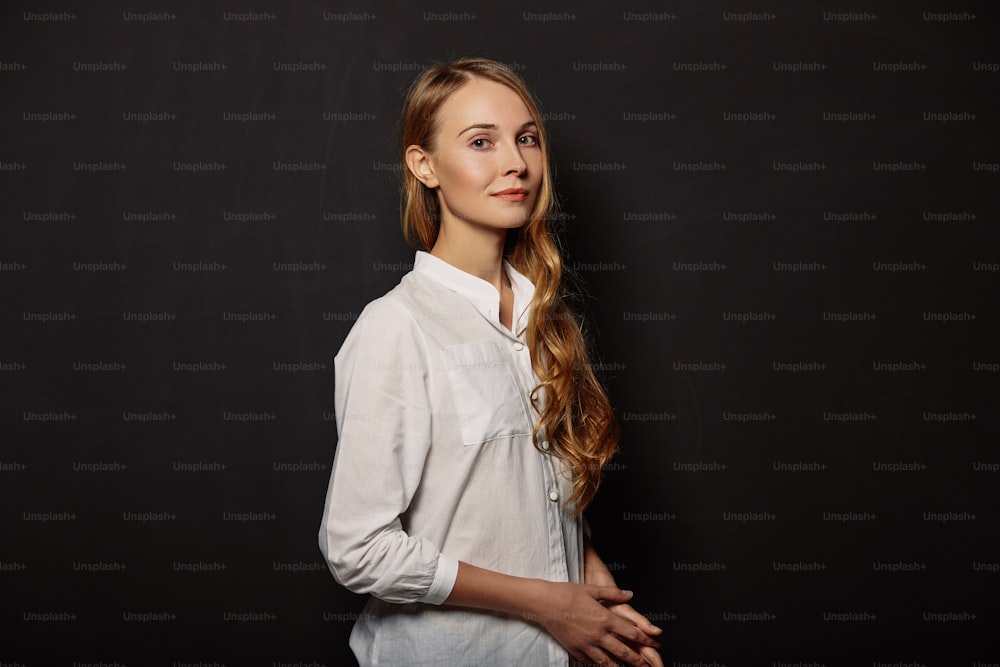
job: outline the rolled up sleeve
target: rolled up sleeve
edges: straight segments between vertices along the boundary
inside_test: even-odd
[[[406,534],[401,519],[418,489],[431,441],[431,414],[427,391],[428,351],[407,309],[386,300],[375,300],[364,309],[334,359],[335,381],[334,398],[337,422],[338,442],[319,533],[319,546],[336,581],[355,593],[368,593],[387,602],[441,604],[450,593],[457,575],[458,561],[441,553],[427,538]]]

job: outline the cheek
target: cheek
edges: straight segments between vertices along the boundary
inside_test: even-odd
[[[449,163],[446,175],[449,184],[460,190],[473,189],[478,189],[491,182],[491,172],[481,159],[477,161],[476,156],[461,156],[451,160]]]
[[[540,151],[533,151],[530,156],[525,157],[528,168],[529,178],[536,184],[540,183],[542,179],[542,175],[543,159]]]

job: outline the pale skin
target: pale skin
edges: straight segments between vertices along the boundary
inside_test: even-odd
[[[426,186],[436,191],[441,211],[441,225],[431,254],[494,285],[500,297],[500,322],[512,330],[513,294],[502,266],[504,244],[508,230],[522,227],[529,219],[542,178],[543,159],[531,114],[519,96],[505,85],[475,77],[452,94],[441,107],[432,149],[415,145],[407,146],[405,158],[408,169]],[[545,628],[575,659],[592,664],[663,667],[656,638],[662,631],[629,605],[632,593],[618,588],[613,577],[589,541],[584,542],[584,583],[556,582],[508,575],[460,562],[454,587],[444,604],[485,609],[522,617]]]

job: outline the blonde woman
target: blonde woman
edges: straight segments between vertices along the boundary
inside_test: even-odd
[[[366,306],[335,357],[335,405],[339,438],[319,536],[320,547],[337,582],[353,591],[372,595],[352,631],[350,645],[361,665],[506,666],[568,665],[572,662],[662,666],[655,637],[662,632],[629,605],[632,593],[620,589],[592,546],[582,512],[597,491],[602,468],[617,451],[618,426],[606,396],[592,372],[578,320],[561,297],[561,258],[547,225],[556,208],[544,125],[536,104],[521,78],[496,60],[466,58],[428,68],[413,82],[404,104],[401,122],[404,175],[401,204],[403,233],[416,250],[414,265],[395,288]]]

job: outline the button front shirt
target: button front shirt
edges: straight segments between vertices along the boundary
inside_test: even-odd
[[[572,492],[569,471],[560,459],[549,454],[542,432],[539,436],[540,452],[532,443],[532,429],[538,418],[528,396],[537,383],[525,337],[534,285],[505,261],[514,296],[513,332],[499,322],[499,294],[493,285],[428,253],[417,250],[413,268],[394,289],[365,306],[334,360],[338,441],[318,542],[336,581],[355,592],[372,594],[352,631],[350,645],[361,665],[450,666],[569,665],[568,653],[539,626],[498,613],[441,605],[453,588],[459,561],[510,575],[554,581],[583,581],[583,519],[574,517],[563,501]]]

